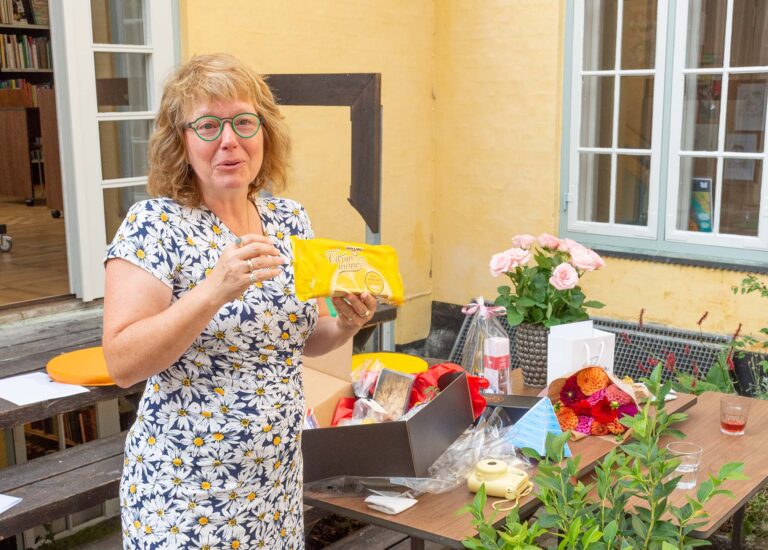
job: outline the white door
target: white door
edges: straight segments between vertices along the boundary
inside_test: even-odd
[[[72,291],[85,302],[104,296],[102,261],[106,247],[131,204],[146,197],[148,142],[154,118],[159,105],[162,82],[175,63],[174,47],[175,25],[172,11],[175,2],[167,0],[69,0],[50,2],[55,83],[61,152],[69,269]]]

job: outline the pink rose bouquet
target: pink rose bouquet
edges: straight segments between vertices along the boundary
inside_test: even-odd
[[[596,301],[588,301],[578,284],[581,277],[586,273],[600,269],[606,265],[603,259],[592,250],[570,239],[561,239],[545,233],[536,237],[525,234],[517,235],[512,238],[512,247],[493,255],[490,262],[490,272],[495,277],[506,274],[512,282],[512,286],[502,286],[498,288],[499,295],[495,303],[506,308],[508,323],[512,326],[525,322],[549,327],[560,324],[589,319],[585,308],[602,308],[603,304]]]

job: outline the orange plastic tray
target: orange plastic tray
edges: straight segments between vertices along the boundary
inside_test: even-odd
[[[101,386],[116,385],[108,373],[102,347],[98,346],[75,351],[63,354],[52,359],[46,364],[46,369],[50,377],[57,382],[90,386]]]

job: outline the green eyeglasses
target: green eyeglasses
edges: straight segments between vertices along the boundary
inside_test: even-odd
[[[234,132],[241,138],[251,138],[257,134],[261,125],[261,117],[253,113],[241,113],[230,118],[221,118],[211,115],[202,116],[194,121],[187,124],[185,128],[193,129],[199,138],[205,141],[213,141],[219,138],[223,131],[225,121],[229,122]]]

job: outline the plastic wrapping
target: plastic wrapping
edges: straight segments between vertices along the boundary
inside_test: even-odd
[[[384,302],[396,305],[402,304],[404,300],[404,293],[402,281],[399,271],[397,253],[391,246],[354,243],[319,238],[311,239],[301,239],[292,235],[291,240],[294,252],[295,288],[297,297],[303,301],[313,298],[328,296],[341,296],[347,293],[359,294],[367,292]]]
[[[512,466],[525,470],[530,469],[530,463],[519,455],[516,448],[512,442],[512,434],[513,424],[502,407],[487,410],[475,426],[469,428],[441,455],[429,469],[430,477],[437,479],[454,481],[456,485],[463,483],[469,474],[481,460],[492,458],[503,460]]]
[[[487,307],[482,296],[472,303],[462,309],[463,313],[472,317],[465,341],[461,365],[469,374],[486,378],[489,382],[489,393],[509,393],[509,342],[507,334],[497,317],[505,313],[505,308],[498,306]],[[505,347],[506,341],[506,355],[498,351]]]
[[[383,366],[378,359],[373,359],[362,362],[362,364],[352,371],[351,376],[352,389],[355,396],[359,398],[370,398],[376,385],[378,378]]]

